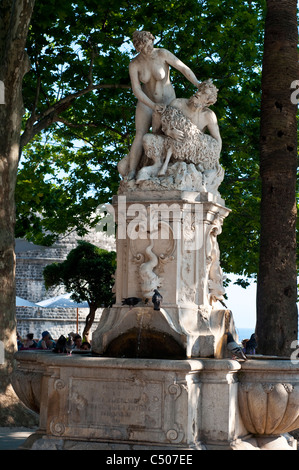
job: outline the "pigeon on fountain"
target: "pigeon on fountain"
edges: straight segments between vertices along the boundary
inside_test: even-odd
[[[134,297],[130,297],[128,298],[124,298],[122,301],[122,305],[126,305],[130,306],[131,309],[133,307],[137,304],[143,299],[135,297]]]
[[[246,354],[253,355],[255,354],[257,346],[256,337],[255,339],[255,334],[253,333],[250,338],[246,343],[245,350]]]
[[[227,348],[236,359],[240,359],[247,360],[247,358],[243,351],[242,346],[236,343],[231,333],[228,333],[227,336]]]
[[[66,340],[66,344],[65,346],[67,354],[70,355],[72,354],[72,351],[74,343],[73,338],[70,334]]]
[[[65,336],[61,335],[57,341],[56,344],[55,348],[53,350],[54,353],[65,353],[66,351],[66,340]]]
[[[154,305],[154,310],[155,310],[159,311],[163,300],[163,298],[162,296],[156,288],[154,291],[154,295],[152,297],[152,301]]]

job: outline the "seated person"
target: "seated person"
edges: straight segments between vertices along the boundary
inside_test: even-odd
[[[42,336],[41,340],[37,343],[37,349],[50,350],[54,348],[55,348],[56,344],[48,331],[44,331],[42,334]]]
[[[23,348],[25,349],[29,349],[36,348],[37,346],[37,342],[33,339],[33,335],[32,333],[28,333],[26,336],[26,340],[24,341]]]
[[[80,350],[90,350],[91,348],[91,344],[89,342],[86,341],[82,342],[82,343],[80,347]]]
[[[74,342],[74,346],[73,348],[77,350],[80,349],[80,348],[82,344],[82,339],[80,335],[79,334],[75,334],[73,338]]]

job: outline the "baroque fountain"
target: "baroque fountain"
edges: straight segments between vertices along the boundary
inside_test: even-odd
[[[23,351],[16,354],[17,367],[13,376],[14,389],[24,403],[40,415],[40,428],[25,442],[25,449],[88,449],[111,450],[165,449],[222,450],[297,449],[297,442],[287,433],[299,427],[299,382],[298,361],[282,360],[270,358],[241,360],[233,359],[226,345],[229,333],[237,340],[232,313],[224,305],[223,276],[217,239],[224,220],[230,213],[218,190],[225,173],[219,162],[222,144],[216,116],[210,107],[217,99],[217,89],[210,80],[199,83],[192,71],[169,51],[153,47],[153,36],[147,32],[135,32],[133,41],[138,54],[129,65],[133,92],[138,100],[136,111],[136,135],[129,155],[120,162],[118,167],[122,178],[118,193],[112,201],[117,227],[117,271],[115,277],[115,304],[104,311],[92,339],[92,355],[66,355],[49,352]],[[169,77],[169,66],[176,68],[198,89],[192,97],[177,99]],[[157,289],[162,301],[153,302],[152,298]]]

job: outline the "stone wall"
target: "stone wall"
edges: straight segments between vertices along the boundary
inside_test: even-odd
[[[89,309],[78,309],[78,322],[77,319],[77,309],[73,309],[57,308],[53,309],[47,308],[39,308],[17,307],[17,329],[22,338],[25,338],[27,333],[33,333],[36,339],[40,339],[42,332],[46,330],[49,331],[54,339],[58,339],[60,335],[66,336],[71,332],[82,334],[85,324],[85,319]],[[91,330],[92,332],[96,328],[101,317],[102,309],[97,309],[95,321]]]
[[[102,232],[93,231],[83,238],[74,233],[66,237],[62,237],[52,247],[39,247],[35,246],[29,247],[20,240],[16,240],[16,295],[22,298],[35,303],[48,298],[65,293],[63,287],[46,290],[43,278],[43,270],[49,264],[65,260],[69,252],[77,246],[78,241],[83,239],[100,247],[109,251],[115,250],[115,241],[113,237],[108,237]],[[46,330],[50,331],[52,337],[57,339],[62,334],[66,335],[72,331],[82,333],[85,323],[85,319],[89,309],[78,309],[78,320],[77,317],[77,309],[24,307],[17,307],[16,311],[17,321],[17,328],[21,337],[25,337],[27,333],[33,333],[35,338],[40,339],[42,331]],[[92,331],[96,328],[101,315],[102,309],[98,309]]]

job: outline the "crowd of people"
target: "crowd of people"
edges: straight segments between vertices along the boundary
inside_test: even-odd
[[[18,350],[38,349],[43,350],[53,350],[54,352],[61,339],[64,338],[70,347],[71,350],[81,351],[84,350],[91,350],[91,344],[87,341],[81,337],[81,335],[72,332],[67,335],[68,341],[62,334],[59,339],[55,341],[52,337],[49,331],[43,331],[39,340],[34,339],[33,333],[28,333],[23,340],[17,332],[17,338]]]

